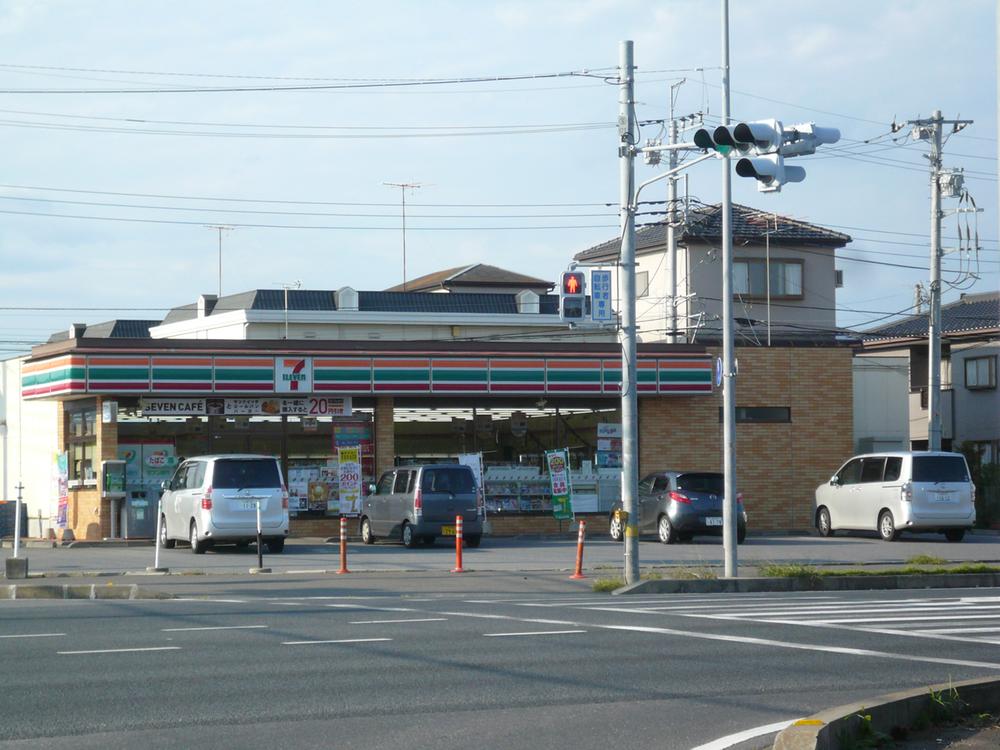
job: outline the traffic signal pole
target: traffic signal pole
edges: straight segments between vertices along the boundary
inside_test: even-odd
[[[625,584],[634,584],[640,580],[638,549],[638,511],[637,496],[638,474],[637,436],[636,341],[636,302],[635,291],[636,273],[634,209],[633,198],[635,143],[633,41],[625,40],[619,44],[619,140],[621,253],[619,262],[621,283],[621,328],[619,333],[622,355],[621,403],[622,421],[622,506],[627,515],[624,532]]]
[[[724,488],[723,520],[724,574],[726,578],[738,577],[736,532],[736,517],[735,390],[734,332],[732,300],[733,298],[732,201],[731,171],[728,154],[722,157],[722,272],[723,404],[723,454]],[[729,10],[727,0],[722,1],[722,126],[730,124]]]

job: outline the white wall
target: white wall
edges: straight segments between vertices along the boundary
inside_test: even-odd
[[[908,450],[910,437],[909,410],[909,356],[867,356],[856,356],[853,360],[853,390],[854,446],[856,452],[887,450]]]
[[[17,486],[20,481],[24,486],[22,498],[27,505],[29,518],[28,535],[39,536],[38,514],[43,515],[42,534],[46,533],[56,510],[55,486],[53,480],[55,455],[57,451],[57,403],[48,401],[22,401],[20,395],[20,367],[25,357],[0,361],[0,426],[0,464],[0,499],[12,501],[17,498]]]

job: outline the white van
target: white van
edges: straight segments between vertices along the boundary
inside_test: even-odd
[[[182,462],[169,482],[162,485],[160,539],[162,547],[172,548],[177,540],[187,540],[195,554],[203,554],[207,547],[217,543],[244,546],[257,539],[257,504],[260,503],[262,537],[271,553],[281,553],[289,530],[288,497],[277,458],[268,456],[234,454],[193,457]]]
[[[944,533],[949,542],[959,542],[975,523],[975,488],[964,456],[957,453],[912,451],[860,455],[848,460],[828,482],[818,487],[815,492],[814,519],[820,536],[831,536],[837,530],[876,530],[884,541],[894,541],[902,531],[935,531]]]

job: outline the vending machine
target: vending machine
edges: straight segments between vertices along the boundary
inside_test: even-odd
[[[125,463],[125,497],[122,510],[122,536],[129,538],[151,538],[155,536],[157,507],[161,492],[161,483],[171,478],[178,464],[174,444],[167,441],[147,441],[142,443],[118,444],[118,455]]]

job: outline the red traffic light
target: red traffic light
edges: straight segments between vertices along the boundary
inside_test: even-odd
[[[584,283],[583,273],[577,272],[567,272],[562,274],[562,291],[564,295],[577,295],[583,293]]]

